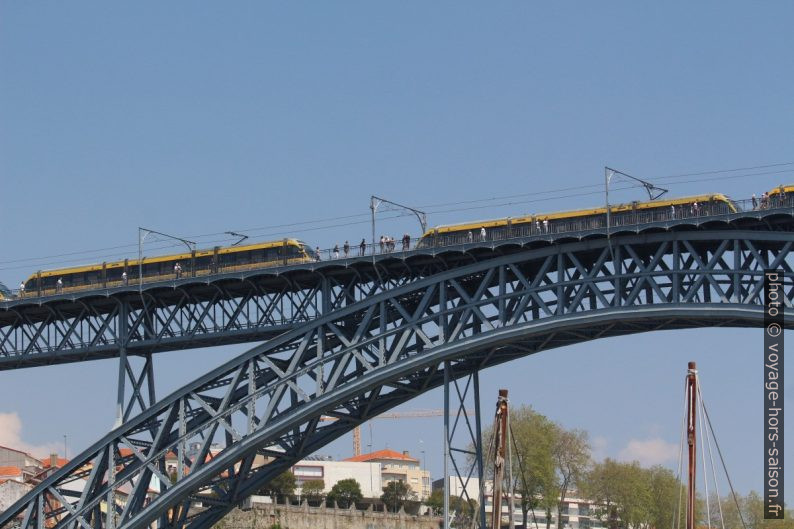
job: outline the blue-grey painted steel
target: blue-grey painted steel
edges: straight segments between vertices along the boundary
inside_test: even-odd
[[[519,231],[515,238],[474,242],[441,247],[278,267],[144,284],[142,292],[134,285],[37,298],[0,302],[0,370],[113,357],[119,356],[122,350],[129,356],[144,355],[170,350],[263,341],[314,319],[318,316],[362,300],[373,295],[445,270],[503,254],[547,246],[551,243],[604,237],[605,230],[575,225],[569,231],[547,234]],[[765,231],[794,230],[794,208],[784,207],[721,215],[704,215],[663,220],[645,219],[638,223],[612,227],[612,235],[661,231],[758,229]]]
[[[665,232],[578,241],[508,254],[461,266],[376,294],[326,314],[254,348],[171,394],[98,441],[0,516],[0,527],[43,528],[51,524],[67,528],[142,528],[155,521],[161,526],[208,528],[241,501],[290,465],[354,428],[358,424],[443,383],[445,361],[450,361],[458,376],[543,350],[591,340],[661,329],[698,328],[708,326],[761,326],[763,319],[763,269],[783,269],[786,313],[794,317],[793,232],[718,230]],[[212,442],[223,442],[220,451],[209,457]],[[335,422],[320,422],[321,414],[339,418]],[[169,475],[169,464],[177,465],[175,475]]]

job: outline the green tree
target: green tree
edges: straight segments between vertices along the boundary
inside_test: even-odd
[[[654,507],[652,475],[658,470],[652,471],[641,467],[638,462],[622,463],[608,458],[600,463],[596,463],[581,481],[582,492],[603,506],[594,513],[611,529],[637,527],[669,527],[673,510],[669,510],[659,513],[659,517],[665,519],[662,526],[651,526],[652,514]],[[676,494],[674,488],[671,494]]]
[[[510,410],[510,424],[514,439],[513,460],[513,471],[516,476],[516,491],[521,495],[522,527],[527,528],[529,511],[540,508],[549,512],[556,503],[556,496],[558,483],[555,471],[555,463],[553,455],[553,447],[557,431],[556,425],[545,416],[534,411],[531,407],[523,405]]]
[[[477,527],[476,519],[478,512],[479,503],[474,499],[468,499],[468,501],[463,498],[458,496],[450,495],[450,510],[453,514],[452,527]]]
[[[339,507],[347,508],[359,501],[363,498],[360,485],[354,478],[341,480],[334,485],[328,494],[327,499],[330,503],[336,502]]]
[[[425,503],[431,510],[434,515],[437,515],[443,511],[444,499],[444,492],[443,488],[432,490],[431,494],[425,502]]]
[[[678,501],[682,494],[683,485],[672,470],[657,465],[647,470],[650,483],[650,491],[649,516],[648,523],[651,527],[659,529],[675,524],[675,514],[678,510]],[[685,510],[679,513],[679,522],[681,527],[685,527]],[[740,523],[730,524],[725,527],[741,527]],[[734,506],[733,512],[737,512]]]
[[[381,495],[381,499],[386,506],[393,512],[397,512],[406,502],[415,499],[415,494],[407,483],[397,480],[388,483],[383,489],[383,494]]]
[[[580,488],[584,496],[597,502],[599,506],[592,514],[605,523],[609,529],[616,529],[618,525],[618,502],[620,482],[622,475],[621,464],[607,457],[603,462],[596,463],[586,475],[580,484]]]
[[[308,480],[302,484],[302,495],[309,503],[316,504],[320,503],[323,499],[324,495],[324,480]]]
[[[510,423],[512,450],[511,449],[515,491],[521,495],[522,527],[527,528],[529,511],[540,508],[547,513],[547,528],[550,523],[550,512],[557,505],[558,481],[553,449],[558,435],[559,427],[545,416],[533,410],[531,406],[521,405],[510,409]],[[485,453],[490,446],[494,428],[490,427],[483,432],[482,446]],[[493,463],[485,460],[485,478],[493,478]],[[468,463],[477,464],[472,457]]]
[[[563,507],[568,491],[584,477],[590,462],[590,449],[587,432],[580,430],[566,430],[558,425],[552,451],[557,477],[557,515],[558,525],[561,526],[561,519]],[[550,522],[549,516],[547,516],[547,528]]]
[[[276,497],[277,501],[285,499],[293,495],[296,487],[296,483],[295,476],[290,471],[286,471],[272,480],[260,489],[260,493]]]

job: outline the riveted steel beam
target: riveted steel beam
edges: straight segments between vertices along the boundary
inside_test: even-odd
[[[697,328],[707,326],[760,326],[763,319],[763,269],[774,266],[783,272],[785,311],[794,317],[793,233],[788,232],[716,231],[664,232],[579,241],[508,253],[390,287],[353,302],[343,294],[328,299],[335,308],[256,347],[194,381],[124,423],[48,479],[0,517],[0,527],[10,527],[19,516],[26,527],[108,527],[108,498],[115,498],[113,523],[116,528],[141,528],[150,525],[208,528],[241,500],[295,462],[373,417],[443,383],[445,373],[452,378],[543,350],[600,338],[664,329]],[[317,421],[322,413],[341,419],[327,424]]]

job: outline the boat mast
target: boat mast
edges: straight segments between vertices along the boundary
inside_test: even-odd
[[[696,470],[696,412],[697,394],[696,383],[697,371],[695,362],[688,362],[688,369],[686,389],[687,411],[687,432],[688,454],[688,493],[687,512],[686,529],[695,529],[695,514],[696,492],[695,486]]]
[[[502,488],[504,476],[504,467],[505,463],[507,435],[508,389],[499,389],[494,426],[495,442],[493,458],[494,472],[493,480],[491,529],[500,529],[501,525],[502,497],[503,492]]]

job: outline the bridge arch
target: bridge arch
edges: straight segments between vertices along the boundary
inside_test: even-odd
[[[0,527],[21,515],[23,527],[44,527],[48,518],[63,527],[143,527],[156,520],[163,526],[208,527],[281,470],[368,419],[442,383],[444,359],[453,361],[459,374],[544,350],[597,338],[655,330],[712,326],[758,326],[763,320],[762,293],[764,268],[782,269],[787,310],[790,314],[794,295],[794,234],[782,232],[710,230],[706,231],[649,233],[604,239],[583,240],[499,256],[449,270],[389,290],[324,315],[248,351],[184,387],[109,434],[48,479],[0,517]],[[212,459],[207,458],[212,441],[224,438],[226,447]],[[177,459],[177,480],[172,484],[166,462]],[[162,491],[148,503],[145,494],[154,482]],[[320,424],[320,415],[336,416],[338,421]],[[195,499],[207,506],[202,510],[189,510]]]

